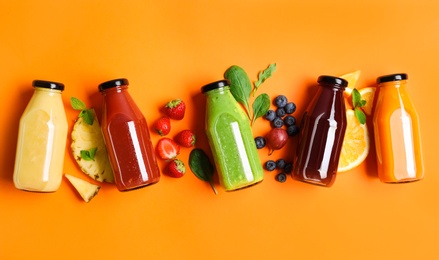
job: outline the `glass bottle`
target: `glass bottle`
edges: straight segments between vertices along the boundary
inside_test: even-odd
[[[319,87],[316,94],[304,113],[301,124],[302,124],[299,137],[299,142],[295,158],[295,163],[292,177],[297,180],[328,187],[332,186],[335,180],[341,151],[347,124],[346,119],[346,111],[343,93],[348,81],[341,78],[323,75],[318,78]]]
[[[20,119],[15,164],[13,176],[14,185],[18,189],[37,192],[55,192],[59,187],[62,179],[64,158],[66,145],[68,125],[61,94],[64,89],[64,85],[60,83],[40,80],[34,80],[32,84],[34,88],[34,93]]]
[[[109,153],[109,157],[113,170],[116,185],[119,191],[127,191],[159,182],[160,174],[149,132],[146,120],[141,112],[128,92],[129,81],[123,78],[105,82],[99,85],[99,91],[103,94],[104,100],[102,122],[101,126],[105,142]]]
[[[382,76],[377,78],[378,89],[378,93],[376,105],[373,117],[374,133],[376,149],[378,173],[379,178],[382,182],[389,183],[396,183],[416,181],[422,179],[424,174],[421,146],[419,118],[411,100],[406,90],[407,82],[407,74],[401,73]]]
[[[206,85],[201,88],[201,92],[207,97],[206,110],[206,120],[205,122],[206,132],[218,174],[221,186],[227,191],[231,191],[246,187],[257,183],[263,180],[263,169],[259,157],[249,121],[245,113],[238,103],[231,94],[228,80],[221,80]]]

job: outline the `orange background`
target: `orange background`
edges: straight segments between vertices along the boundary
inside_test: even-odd
[[[433,164],[437,157],[439,126],[436,106],[439,93],[437,86],[439,51],[439,3],[427,0],[409,1],[334,1],[263,0],[183,1],[5,1],[1,2],[0,31],[1,82],[0,173],[0,259],[250,259],[437,259],[438,219],[439,178]],[[289,177],[285,184],[274,181],[275,172],[267,172],[264,182],[248,189],[226,194],[217,183],[218,195],[214,195],[208,184],[197,179],[190,171],[181,180],[164,176],[157,185],[125,193],[118,192],[114,185],[103,184],[99,194],[88,204],[81,199],[65,179],[57,193],[42,194],[19,191],[14,188],[12,178],[19,119],[33,92],[31,82],[35,79],[58,81],[67,85],[63,95],[70,130],[78,113],[70,108],[69,97],[76,96],[99,110],[102,99],[96,88],[101,82],[120,77],[129,78],[131,93],[150,125],[161,115],[158,109],[171,99],[180,98],[187,102],[187,116],[181,121],[173,121],[171,136],[186,128],[193,129],[199,138],[198,147],[208,149],[203,129],[205,100],[200,93],[200,86],[222,78],[227,67],[235,64],[245,68],[251,80],[256,80],[257,72],[273,62],[277,63],[277,72],[261,86],[260,93],[265,92],[272,97],[282,93],[296,103],[298,120],[313,95],[317,77],[322,74],[341,75],[358,69],[362,71],[357,87],[373,86],[377,76],[405,71],[409,76],[409,92],[420,116],[425,168],[425,180],[411,184],[391,185],[380,183],[376,176],[374,152],[358,168],[339,175],[333,187],[323,188],[294,181]],[[268,157],[266,149],[259,150],[261,160],[284,158],[289,159],[296,141],[293,137],[286,148]],[[67,148],[64,172],[84,178]],[[254,135],[263,135],[269,128],[267,121],[259,119],[253,127]],[[180,158],[187,162],[190,149],[183,149]],[[154,145],[160,136],[152,134]]]

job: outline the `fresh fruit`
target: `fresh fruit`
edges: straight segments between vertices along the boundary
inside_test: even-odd
[[[295,125],[290,125],[292,126],[288,126],[286,131],[287,131],[288,136],[294,136],[298,134],[299,132],[299,127],[298,127]]]
[[[106,147],[99,123],[96,117],[94,109],[89,109],[89,111],[93,116],[93,124],[91,125],[85,122],[84,117],[78,117],[73,127],[71,134],[72,143],[71,144],[71,150],[75,160],[83,172],[92,178],[100,182],[106,182],[113,183],[114,181],[113,172],[110,164]]]
[[[269,121],[273,121],[276,117],[276,114],[274,110],[268,110],[265,116],[265,119]]]
[[[290,161],[288,164],[287,162],[284,168],[284,172],[287,174],[291,173],[293,169],[293,165]]]
[[[294,116],[288,115],[289,116],[285,116],[283,120],[285,125],[288,127],[289,126],[295,125],[296,123],[296,118]]]
[[[270,132],[266,135],[265,139],[266,138],[267,145],[270,149],[269,155],[271,155],[274,150],[278,150],[282,148],[286,143],[288,139],[288,135],[285,129],[281,128],[274,128],[270,130]]]
[[[186,170],[184,163],[180,160],[178,159],[174,159],[170,161],[165,168],[164,171],[165,174],[171,177],[177,178],[181,178],[185,174]]]
[[[184,102],[183,101],[179,99],[175,99],[168,102],[165,106],[165,114],[170,118],[176,120],[180,120],[184,118],[186,106]]]
[[[265,169],[268,171],[272,171],[276,169],[276,162],[272,160],[268,160],[265,164]]]
[[[347,126],[341,152],[340,157],[338,168],[338,172],[344,172],[354,168],[364,161],[369,153],[370,146],[369,143],[369,136],[367,126],[366,124],[361,124],[357,119],[353,110],[346,110],[347,122]]]
[[[173,140],[169,138],[165,137],[160,139],[156,147],[157,153],[160,159],[167,160],[174,159],[180,152],[180,146]]]
[[[277,116],[282,118],[283,117],[284,117],[286,113],[284,108],[277,108],[276,110],[276,114]]]
[[[280,117],[276,117],[272,122],[272,126],[275,128],[281,128],[284,124],[283,119]]]
[[[295,103],[291,102],[289,102],[289,104],[288,102],[284,108],[287,115],[288,114],[293,114],[295,112],[296,108],[296,107]]]
[[[278,108],[282,108],[285,107],[288,102],[288,101],[285,95],[279,95],[275,98],[274,103]]]
[[[359,89],[359,93],[361,94],[361,98],[365,100],[366,100],[366,105],[361,107],[366,114],[367,115],[372,115],[372,111],[374,103],[374,100],[376,88],[374,87],[365,87],[367,88],[363,88]]]
[[[285,160],[283,159],[278,159],[276,162],[276,168],[279,169],[284,169],[286,164]]]
[[[181,146],[189,148],[194,146],[196,141],[196,137],[194,133],[190,130],[184,130],[180,132],[175,136],[174,140]]]
[[[266,143],[265,138],[261,136],[259,136],[255,138],[255,142],[257,149],[261,149],[265,147]]]
[[[283,173],[278,173],[275,177],[276,181],[283,183],[285,182],[287,178],[286,174],[282,172]]]
[[[342,78],[348,81],[348,86],[346,87],[344,92],[345,96],[346,97],[347,97],[351,96],[352,92],[353,88],[354,89],[359,78],[361,73],[361,70],[357,70],[340,76],[340,78]]]
[[[100,186],[90,183],[84,180],[74,176],[67,174],[65,174],[65,176],[70,182],[84,200],[86,202],[88,202],[97,195],[100,189]]]
[[[171,127],[170,118],[165,116],[163,116],[158,119],[158,120],[154,122],[153,127],[154,130],[161,136],[165,136],[169,134],[171,130]]]

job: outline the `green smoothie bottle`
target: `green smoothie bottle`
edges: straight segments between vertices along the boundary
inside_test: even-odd
[[[206,85],[201,88],[201,92],[207,97],[206,110],[206,131],[221,186],[227,191],[231,191],[239,189],[261,182],[264,174],[255,143],[249,120],[241,107],[231,94],[228,80],[221,80]]]

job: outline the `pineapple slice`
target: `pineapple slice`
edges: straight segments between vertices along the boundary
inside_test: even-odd
[[[100,190],[100,186],[93,184],[81,179],[71,175],[65,174],[65,176],[70,182],[78,192],[80,195],[84,200],[84,201],[88,203],[91,199],[97,195],[99,190]]]
[[[107,151],[99,123],[96,116],[94,109],[89,109],[94,115],[93,125],[87,124],[82,117],[79,117],[75,123],[71,135],[72,140],[71,147],[72,152],[75,160],[83,172],[92,178],[100,182],[114,183],[113,172],[109,160]],[[89,152],[92,153],[92,157],[88,156],[84,157],[84,153],[89,156]]]

